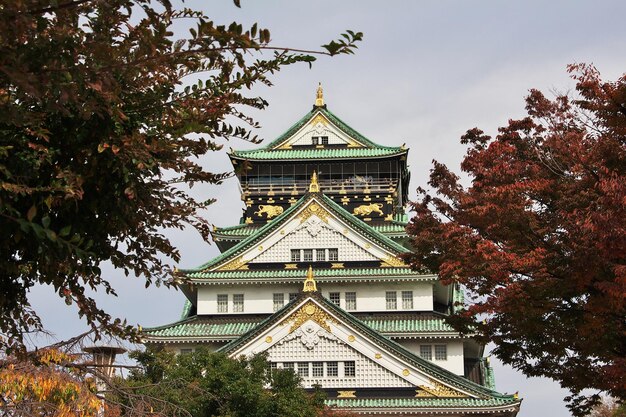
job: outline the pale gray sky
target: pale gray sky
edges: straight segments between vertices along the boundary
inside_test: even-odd
[[[574,87],[565,70],[567,64],[575,62],[595,63],[605,79],[615,79],[626,71],[626,30],[623,25],[626,3],[622,1],[470,1],[466,0],[400,1],[242,1],[242,9],[237,9],[230,0],[188,1],[184,4],[192,8],[202,8],[218,23],[240,22],[248,26],[255,22],[270,29],[276,45],[314,49],[347,29],[362,31],[366,34],[355,55],[321,59],[310,69],[305,64],[289,68],[274,76],[275,87],[259,87],[252,91],[271,102],[266,112],[252,112],[263,126],[258,133],[268,140],[275,138],[312,108],[318,81],[323,83],[326,102],[330,110],[367,137],[383,145],[395,146],[405,143],[410,147],[409,163],[412,174],[411,190],[425,185],[433,158],[457,170],[465,150],[458,139],[467,129],[477,126],[492,134],[510,118],[524,115],[524,97],[529,89],[566,91]],[[119,298],[98,297],[106,311],[147,327],[178,320],[184,298],[180,292],[154,288],[145,290],[141,279],[124,277],[122,273],[104,268],[119,293]],[[567,394],[554,382],[536,378],[529,379],[494,360],[498,391],[519,393],[525,399],[519,417],[541,416],[564,417],[569,415],[561,399]],[[33,288],[32,299],[48,327],[60,338],[70,337],[85,328],[71,308],[47,288]],[[232,179],[221,186],[196,187],[194,192],[201,198],[215,197],[219,200],[207,213],[208,219],[221,227],[238,223],[242,208],[236,181]],[[181,267],[195,267],[218,254],[216,246],[203,243],[196,232],[167,232],[182,252]],[[203,163],[212,170],[230,170],[227,154],[222,152],[206,156]],[[249,144],[235,141],[226,144],[226,148],[250,148]]]

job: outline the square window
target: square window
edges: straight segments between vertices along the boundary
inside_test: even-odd
[[[234,294],[233,297],[233,311],[236,312],[243,312],[244,310],[244,294]]]
[[[298,297],[298,293],[289,293],[289,302],[293,301],[294,299]]]
[[[321,143],[324,145],[328,145],[329,141],[329,137],[327,136],[321,136]]]
[[[303,252],[303,261],[307,262],[308,261],[313,261],[313,250],[311,249],[304,249]]]
[[[420,345],[420,357],[427,360],[432,360],[432,346],[430,345]]]
[[[329,300],[334,304],[338,306],[340,305],[340,293],[338,292],[333,292],[329,293]]]
[[[338,362],[327,362],[326,371],[326,375],[329,377],[337,377],[338,375]]]
[[[332,249],[328,249],[328,260],[331,261],[338,261],[338,249],[336,248],[330,248]]]
[[[294,370],[295,366],[296,365],[292,362],[287,362],[283,363],[283,369],[289,369]]]
[[[323,377],[324,375],[324,366],[323,362],[313,362],[312,365],[312,376],[315,377]]]
[[[326,259],[326,250],[324,249],[317,249],[315,250],[316,256],[316,261],[325,261]]]
[[[355,369],[355,361],[348,361],[344,362],[344,376],[347,377],[355,377],[356,374]]]
[[[435,360],[447,360],[447,345],[435,345]]]
[[[350,311],[354,311],[357,307],[356,302],[356,292],[346,292],[345,295],[345,305],[346,310]]]
[[[301,258],[301,254],[299,249],[292,249],[291,252],[291,261],[294,262],[300,262]]]
[[[386,294],[386,309],[389,310],[396,310],[397,308],[397,295],[396,291],[387,291]]]
[[[413,309],[413,292],[411,291],[402,291],[402,308],[406,310],[410,310]]]
[[[274,293],[273,296],[273,311],[275,312],[281,309],[284,305],[284,294],[282,293]]]
[[[217,297],[217,309],[218,313],[224,313],[228,312],[228,295],[226,294],[218,294]]]
[[[304,377],[308,377],[309,375],[309,363],[307,362],[298,362],[297,367],[297,372],[299,376]]]
[[[314,145],[318,145],[319,143],[319,139],[321,139],[317,136],[313,136],[312,138],[311,136],[311,144]]]

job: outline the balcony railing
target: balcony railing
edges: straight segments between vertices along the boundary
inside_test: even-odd
[[[397,190],[398,181],[394,179],[374,179],[358,180],[351,179],[349,180],[320,180],[319,185],[322,192],[328,194],[378,193],[391,193]],[[308,189],[311,181],[291,181],[289,182],[277,182],[258,184],[246,183],[243,190],[245,195],[303,195]]]

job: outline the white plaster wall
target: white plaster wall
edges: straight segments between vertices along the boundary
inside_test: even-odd
[[[229,294],[229,303],[228,314],[266,314],[273,313],[273,293],[283,293],[286,305],[289,299],[288,294],[299,292],[302,288],[302,284],[280,285],[256,284],[247,286],[202,286],[198,288],[198,314],[218,314],[217,307],[217,294]],[[330,292],[340,292],[340,306],[345,309],[345,292],[356,292],[357,306],[356,312],[368,312],[387,311],[385,295],[386,291],[397,291],[397,312],[406,311],[402,309],[401,291],[413,291],[413,311],[433,311],[432,283],[362,283],[340,284],[318,283],[318,288],[327,299]],[[240,313],[233,312],[233,294],[244,294],[244,311]]]
[[[397,387],[406,387],[411,386],[407,381],[395,375],[361,354],[351,347],[337,340],[322,339],[311,349],[306,348],[298,338],[268,348],[268,361],[281,363],[292,362],[339,361],[339,373],[337,377],[314,377],[310,375],[303,378],[303,385],[308,388],[316,384],[329,388]],[[343,372],[343,361],[355,361],[356,377],[344,377]]]
[[[327,299],[330,292],[340,292],[340,307],[345,308],[345,292],[356,292],[357,306],[356,312],[367,312],[390,311],[386,309],[386,291],[397,291],[397,311],[407,311],[402,309],[401,291],[413,291],[413,311],[433,311],[433,306],[432,283],[399,283],[389,282],[387,283],[366,283],[344,284],[322,284],[318,283],[318,288]]]
[[[236,315],[241,314],[264,314],[273,312],[273,293],[277,293],[281,292],[285,294],[285,305],[288,301],[288,294],[298,292],[302,289],[302,284],[282,285],[255,284],[247,286],[240,285],[236,286],[204,286],[198,288],[198,314],[218,314],[217,307],[217,294],[229,294],[229,303],[228,314]],[[233,312],[233,294],[244,294],[244,311],[237,313]]]
[[[433,345],[433,358],[432,362],[458,375],[464,375],[464,365],[463,342],[459,340],[452,341],[447,339],[429,339],[411,340],[401,339],[395,341],[415,354],[419,356],[420,345]],[[434,345],[443,345],[443,344],[447,345],[447,360],[434,360]]]
[[[252,260],[251,263],[280,262],[291,263],[291,249],[338,248],[338,260],[334,262],[377,260],[377,258],[370,253],[324,223],[322,222],[320,226],[322,229],[318,234],[314,236],[309,233],[306,228],[306,224],[303,224],[301,228],[290,233],[271,247]]]

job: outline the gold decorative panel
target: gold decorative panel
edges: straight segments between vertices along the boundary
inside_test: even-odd
[[[420,385],[416,392],[415,397],[428,398],[467,398],[468,395],[453,389],[449,387],[431,379],[430,382],[433,386]]]
[[[407,267],[407,265],[401,260],[395,257],[391,256],[388,256],[382,260],[381,263],[381,267]]]
[[[384,214],[382,210],[383,204],[379,203],[369,203],[371,204],[362,205],[358,206],[353,209],[353,214],[360,216],[367,216],[373,213],[377,213],[382,216]]]
[[[264,214],[265,214],[267,219],[269,219],[277,216],[283,213],[283,209],[284,210],[282,206],[270,205],[259,205],[259,209],[255,214],[260,217]]]
[[[323,207],[318,204],[314,202],[306,207],[299,215],[300,223],[304,223],[308,218],[314,215],[318,217],[327,224],[328,222],[328,213]]]
[[[356,391],[347,391],[341,390],[343,391],[337,391],[337,398],[356,398]]]
[[[328,321],[337,325],[340,323],[311,301],[309,301],[293,314],[286,318],[281,324],[282,325],[292,324],[289,333],[292,333],[306,322],[312,320],[325,330],[332,334]]]
[[[218,270],[224,271],[228,271],[242,269],[247,269],[247,265],[245,265],[246,262],[244,261],[242,256],[240,256],[218,268]]]

